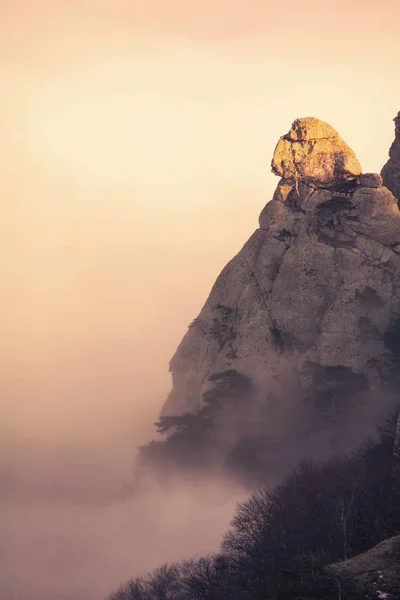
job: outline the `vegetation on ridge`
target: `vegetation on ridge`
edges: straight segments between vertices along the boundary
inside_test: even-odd
[[[333,563],[350,558],[369,549],[381,541],[400,533],[400,473],[394,458],[397,412],[379,430],[379,439],[375,442],[370,441],[348,457],[334,458],[324,463],[302,462],[273,489],[259,489],[246,502],[239,504],[229,530],[224,537],[219,554],[162,566],[151,573],[124,584],[109,600],[320,600],[356,600],[378,598],[377,591],[368,595],[354,583],[328,566]],[[394,590],[386,588],[386,600],[399,598]]]
[[[307,380],[304,391],[300,385],[286,412],[281,398],[271,392],[262,396],[254,391],[252,381],[246,376],[233,369],[211,375],[209,379],[209,387],[202,397],[202,408],[195,414],[189,413],[179,416],[164,416],[156,423],[157,431],[164,439],[154,440],[140,449],[138,465],[158,471],[164,478],[176,471],[193,474],[201,470],[209,475],[220,474],[235,479],[253,489],[267,482],[277,481],[302,458],[312,458],[317,451],[325,459],[335,453],[342,454],[355,447],[358,439],[365,439],[365,430],[372,431],[367,409],[364,416],[359,407],[368,405],[369,393],[367,378],[346,367],[323,367],[315,363],[310,362],[304,365],[303,377]]]

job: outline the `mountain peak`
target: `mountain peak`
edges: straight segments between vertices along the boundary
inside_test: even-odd
[[[213,393],[221,393],[216,382],[228,373],[234,374],[233,382],[246,378],[255,398],[260,398],[266,414],[266,430],[272,421],[283,439],[293,440],[303,413],[315,410],[321,420],[329,412],[329,422],[340,421],[343,428],[354,429],[355,434],[335,438],[329,450],[346,451],[346,444],[357,443],[385,409],[395,382],[400,383],[400,213],[396,199],[377,173],[362,174],[357,157],[330,125],[311,117],[295,120],[289,132],[280,138],[273,159],[273,172],[283,175],[272,198],[261,211],[258,228],[235,257],[225,266],[216,281],[205,304],[183,338],[170,364],[174,385],[161,413],[162,417],[200,413]],[[302,449],[308,457],[318,451],[322,433],[317,425]]]

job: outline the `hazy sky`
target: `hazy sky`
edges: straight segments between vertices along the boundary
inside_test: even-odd
[[[257,226],[258,215],[279,180],[270,173],[270,161],[278,137],[287,131],[295,117],[316,116],[332,124],[355,151],[365,171],[380,171],[395,133],[392,119],[400,109],[400,40],[398,33],[400,9],[397,1],[271,2],[267,0],[0,0],[0,166],[1,198],[0,231],[1,309],[0,334],[1,416],[6,443],[13,447],[12,462],[27,490],[32,477],[39,481],[37,495],[53,485],[87,485],[85,474],[101,468],[101,488],[128,472],[135,445],[148,439],[152,423],[170,385],[168,362],[189,322],[197,315],[218,272]],[[82,463],[76,478],[74,460]]]

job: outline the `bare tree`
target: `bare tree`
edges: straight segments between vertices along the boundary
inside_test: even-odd
[[[179,566],[177,565],[165,563],[143,578],[146,600],[176,600],[177,597],[181,590],[180,579],[180,573]]]

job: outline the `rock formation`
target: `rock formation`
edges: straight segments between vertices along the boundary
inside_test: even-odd
[[[379,390],[388,379],[398,358],[398,339],[400,332],[400,215],[396,199],[378,174],[362,174],[356,156],[332,127],[313,117],[294,121],[289,133],[279,139],[272,161],[272,172],[282,176],[272,199],[263,209],[259,218],[259,227],[240,251],[221,272],[203,308],[188,330],[171,361],[173,388],[162,410],[162,416],[196,412],[202,406],[202,396],[213,384],[209,377],[213,374],[234,370],[250,378],[255,388],[276,394],[280,399],[289,397],[293,389],[306,391],[323,386],[337,390],[337,378],[363,389]],[[391,150],[392,170],[385,167],[381,175],[389,186],[388,175],[400,161],[399,135]],[[393,182],[392,191],[398,190]]]
[[[381,171],[384,185],[392,192],[397,199],[400,199],[400,111],[395,119],[395,139],[389,151],[389,159]]]
[[[287,135],[281,137],[276,147],[272,162],[272,171],[283,178],[327,188],[336,186],[341,183],[354,180],[361,172],[361,167],[354,153],[331,126],[315,118],[296,119]]]
[[[397,600],[400,596],[400,534],[382,542],[370,550],[341,563],[338,563],[330,567],[337,575],[339,578],[344,575],[351,578],[357,585],[359,591],[364,593],[366,598],[378,598],[390,600]]]

